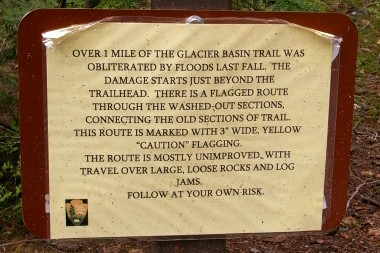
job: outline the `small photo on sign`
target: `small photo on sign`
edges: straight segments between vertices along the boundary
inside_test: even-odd
[[[66,220],[66,226],[87,226],[88,224],[88,200],[86,199],[67,199],[65,200]]]

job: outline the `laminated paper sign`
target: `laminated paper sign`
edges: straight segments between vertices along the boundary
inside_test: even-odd
[[[321,230],[324,205],[324,190],[330,91],[331,65],[333,58],[333,40],[331,36],[290,24],[206,24],[196,25],[153,23],[96,23],[80,29],[53,32],[46,34],[47,96],[50,215],[51,238],[189,235],[303,231]]]

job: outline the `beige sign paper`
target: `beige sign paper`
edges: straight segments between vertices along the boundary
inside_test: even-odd
[[[184,235],[303,231],[320,230],[322,222],[332,51],[331,39],[304,28],[288,24],[215,24],[209,25],[114,23],[99,23],[54,39],[47,49],[47,90],[50,214],[51,238]]]

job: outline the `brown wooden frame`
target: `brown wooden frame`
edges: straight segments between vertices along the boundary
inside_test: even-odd
[[[327,161],[326,167],[333,168],[326,171],[325,195],[327,199],[328,209],[324,210],[322,230],[326,231],[332,229],[339,224],[345,213],[346,209],[352,123],[357,43],[357,31],[355,26],[349,18],[341,14],[333,13],[301,13],[279,12],[247,12],[225,11],[165,10],[100,10],[78,9],[41,9],[28,14],[22,21],[19,28],[18,46],[19,62],[20,135],[21,139],[21,152],[23,215],[26,226],[32,233],[41,238],[50,238],[49,215],[45,211],[45,196],[48,192],[49,186],[48,178],[46,105],[45,101],[46,93],[46,75],[44,49],[41,34],[46,31],[58,29],[77,24],[82,24],[96,21],[111,17],[142,17],[153,22],[155,18],[176,19],[185,19],[192,15],[197,15],[203,18],[215,18],[221,20],[225,18],[235,18],[236,23],[240,19],[248,18],[267,19],[280,19],[303,26],[333,34],[342,38],[340,57],[339,68],[339,77],[335,74],[332,80],[331,105],[337,104],[337,108],[331,107],[329,119]],[[337,95],[333,90],[338,90]]]

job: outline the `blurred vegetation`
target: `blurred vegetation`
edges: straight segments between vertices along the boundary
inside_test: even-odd
[[[139,7],[139,2],[136,0],[102,0],[98,6],[96,7],[101,8],[106,8],[123,9],[134,9]]]
[[[108,8],[149,8],[150,1],[128,0],[46,0],[42,1],[36,0],[0,0],[0,139],[0,238],[6,233],[10,234],[20,232],[19,228],[22,227],[21,208],[20,155],[19,151],[18,104],[17,50],[17,28],[20,21],[25,14],[37,8],[81,8],[85,7]],[[380,35],[380,2],[369,3],[363,0],[322,1],[314,0],[233,0],[233,9],[238,10],[273,11],[305,11],[309,12],[338,11],[348,14],[358,27],[360,45],[357,64],[358,90],[355,101],[359,109],[355,116],[355,124],[364,123],[375,126],[380,114],[380,101],[379,94],[373,91],[378,83]]]
[[[3,64],[10,60],[15,59],[16,55],[17,32],[17,28],[20,21],[23,16],[30,11],[34,9],[40,8],[53,7],[58,4],[53,0],[37,1],[15,0],[2,0],[0,7],[1,24],[0,33],[0,38],[3,38],[1,42],[0,53],[0,64]]]
[[[233,8],[239,10],[244,9],[248,9],[258,11],[287,11],[308,12],[321,12],[325,10],[325,2],[318,0],[303,0],[305,1],[297,0],[234,0],[233,3]]]

